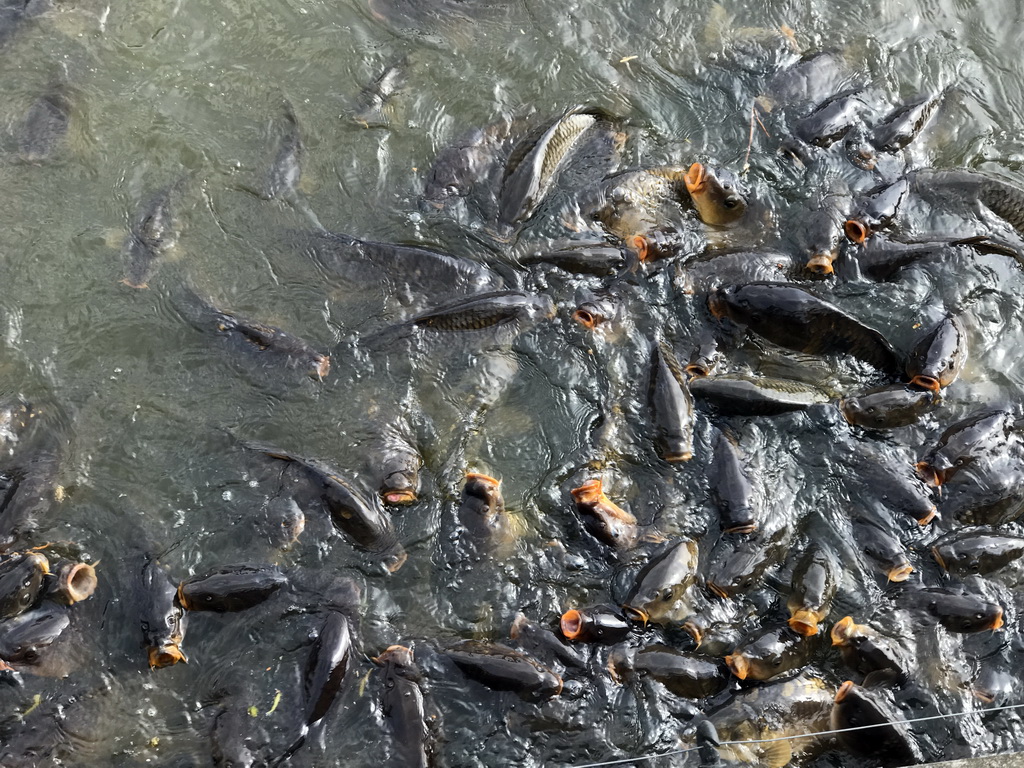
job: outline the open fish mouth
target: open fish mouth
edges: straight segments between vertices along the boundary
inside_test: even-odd
[[[683,179],[688,192],[692,195],[703,193],[707,187],[708,179],[708,174],[705,167],[700,162],[695,162],[691,166]]]
[[[941,389],[941,385],[938,379],[932,376],[922,374],[918,374],[912,378],[910,384],[918,388],[938,393]]]
[[[844,233],[850,241],[856,244],[862,244],[871,236],[871,231],[869,227],[862,222],[855,219],[849,219],[844,224]]]

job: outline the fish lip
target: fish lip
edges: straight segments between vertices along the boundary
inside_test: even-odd
[[[710,366],[704,364],[691,362],[685,366],[684,371],[691,379],[705,377],[709,376],[711,372]]]
[[[825,276],[835,273],[832,264],[834,257],[831,253],[816,253],[810,258],[806,264],[806,268],[813,273],[821,276]]]
[[[168,643],[158,647],[155,646],[148,649],[148,653],[150,668],[160,668],[177,664],[179,661],[187,663],[187,659],[177,644],[173,643]]]
[[[910,386],[915,386],[922,389],[937,393],[941,390],[941,385],[938,379],[935,377],[923,374],[918,374],[913,376],[910,382]]]
[[[841,398],[838,402],[837,406],[846,421],[853,426],[857,426],[856,422],[853,419],[848,411],[848,404],[850,400],[856,398]]]
[[[562,633],[567,639],[572,640],[580,639],[586,622],[584,615],[576,609],[570,609],[563,614],[560,620],[560,628]]]
[[[936,507],[932,505],[930,512],[924,517],[917,520],[918,524],[923,527],[927,525],[935,519],[938,515],[938,511]]]
[[[851,616],[846,616],[834,624],[830,633],[833,646],[842,645],[849,639],[852,630],[856,625]]]
[[[62,593],[71,605],[86,599],[94,593],[98,583],[94,567],[90,564],[79,562],[72,565],[62,571],[59,577],[59,583]]]
[[[907,564],[891,568],[887,573],[887,577],[889,581],[899,583],[907,580],[914,569],[911,565]]]
[[[995,703],[996,696],[990,692],[980,689],[976,687],[972,687],[971,690],[972,694],[978,699],[984,703],[989,704]]]
[[[330,367],[330,356],[326,355],[317,355],[314,359],[313,373],[310,375],[314,378],[323,381],[329,373]]]
[[[627,617],[631,620],[641,623],[646,626],[650,620],[650,616],[648,612],[641,608],[637,608],[626,605],[621,606]]]
[[[692,195],[703,193],[707,185],[708,178],[708,174],[704,165],[698,162],[694,162],[690,167],[683,179],[688,193]]]
[[[940,554],[938,546],[933,546],[931,549],[933,556],[939,565],[942,569],[948,572],[949,569],[944,559]]]
[[[791,629],[795,632],[803,636],[808,637],[816,635],[819,633],[818,621],[810,612],[802,610],[796,612],[787,622]]]
[[[176,592],[177,600],[178,604],[186,611],[191,610],[187,599],[183,591],[183,588],[186,582],[182,581],[179,585]]]
[[[856,244],[863,244],[871,234],[870,228],[864,223],[855,219],[847,219],[843,226],[844,232],[847,238],[852,242]]]
[[[674,452],[668,453],[663,456],[664,460],[670,463],[676,463],[688,461],[692,458],[693,454],[692,451],[680,451],[678,452]]]
[[[854,681],[846,680],[840,687],[837,692],[835,699],[835,703],[839,703],[844,700],[855,685]]]
[[[722,532],[726,534],[750,534],[757,530],[758,526],[756,522],[754,522],[722,529]]]
[[[416,492],[412,490],[394,490],[381,493],[384,503],[392,505],[405,505],[415,503],[418,499]]]
[[[727,316],[727,307],[726,302],[719,289],[708,295],[707,302],[708,308],[712,315],[719,320],[724,320]]]
[[[702,643],[703,638],[703,634],[698,626],[693,621],[687,621],[682,625],[682,629],[688,633],[693,638],[696,643],[698,649]]]
[[[402,567],[408,558],[408,552],[403,549],[397,553],[388,557],[384,564],[385,569],[390,573],[395,573]]]
[[[747,659],[740,654],[730,654],[725,656],[725,661],[731,672],[740,680],[745,680],[749,674],[749,663]]]
[[[708,588],[717,596],[723,599],[729,599],[730,597],[729,593],[721,587],[714,582],[709,579],[706,583]]]
[[[935,468],[926,461],[920,461],[914,465],[917,472],[927,483],[936,487],[940,487],[944,481],[944,472]]]
[[[572,316],[573,319],[589,330],[593,330],[602,322],[602,318],[599,318],[589,311],[581,307],[575,310]]]
[[[645,262],[651,254],[647,238],[640,234],[636,234],[626,240],[627,246],[636,252],[638,258],[641,262]]]
[[[480,473],[471,472],[467,472],[465,478],[467,482],[471,480],[478,480],[489,485],[493,488],[499,488],[501,481],[488,475]]]
[[[991,626],[987,628],[995,631],[1003,627],[1004,622],[1003,619],[1003,609],[1000,607],[998,612],[994,618]]]
[[[577,504],[595,503],[600,501],[603,495],[602,481],[598,478],[594,478],[584,482],[581,486],[571,490],[570,493]]]

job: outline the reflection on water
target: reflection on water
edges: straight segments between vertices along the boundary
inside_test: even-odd
[[[70,610],[71,625],[22,688],[0,686],[4,765],[260,764],[284,753],[304,725],[304,671],[337,591],[359,639],[334,711],[291,758],[292,764],[370,766],[382,760],[381,672],[371,660],[392,644],[412,645],[439,719],[447,765],[569,765],[678,748],[694,715],[734,702],[739,682],[703,700],[685,700],[648,675],[611,677],[609,646],[580,647],[580,666],[552,661],[566,682],[563,694],[539,705],[469,682],[442,649],[466,638],[507,643],[517,613],[551,630],[567,608],[623,603],[639,570],[667,539],[697,539],[703,574],[737,545],[720,531],[707,480],[716,436],[727,431],[753,474],[773,552],[824,543],[843,565],[830,622],[849,614],[909,643],[917,694],[902,696],[904,717],[976,709],[979,685],[998,703],[1014,702],[1020,634],[1018,569],[955,580],[1005,609],[1002,631],[954,635],[913,612],[912,584],[949,585],[929,547],[959,520],[979,525],[1015,519],[1021,501],[1006,478],[1021,472],[1018,444],[987,473],[975,464],[944,488],[934,531],[902,517],[894,533],[914,570],[908,584],[888,583],[850,525],[850,514],[876,486],[843,473],[865,462],[911,468],[947,427],[984,404],[1009,408],[1021,402],[1021,267],[1014,259],[966,246],[913,260],[883,283],[860,278],[849,255],[835,259],[835,276],[812,280],[803,272],[811,220],[825,193],[854,195],[911,167],[981,171],[1019,185],[1024,94],[1017,3],[791,1],[752,9],[735,2],[553,4],[428,1],[111,3],[30,1],[0,6],[0,81],[6,86],[0,161],[5,203],[0,212],[0,400],[21,397],[44,413],[46,481],[19,547],[57,542],[98,567],[96,595]],[[665,338],[682,355],[699,346],[736,374],[796,379],[833,399],[891,381],[853,358],[784,353],[736,326],[718,328],[717,347],[701,333],[713,322],[701,299],[717,285],[794,278],[907,352],[947,313],[961,317],[969,353],[960,377],[916,423],[881,433],[851,427],[831,403],[769,416],[733,415],[697,403],[692,461],[673,465],[656,458],[647,400],[652,342]],[[760,213],[735,246],[765,253],[636,263],[625,256],[590,271],[554,267],[534,254],[599,237],[601,222],[579,214],[612,171],[700,163],[737,172]],[[189,663],[148,670],[140,623],[140,570],[154,556],[174,583],[227,565],[275,563],[290,584],[246,612],[194,614],[182,644]],[[815,103],[854,88],[857,113],[876,119],[928,94],[942,94],[929,123],[903,153],[885,156],[872,176],[807,141],[788,147],[805,165],[778,152]],[[335,468],[375,505],[395,466],[411,474],[416,500],[387,509],[407,561],[390,574],[374,551],[338,530],[301,474],[244,446],[262,442]],[[783,621],[795,559],[782,557],[725,601],[696,584],[685,606],[704,636],[701,652],[722,657],[764,624]],[[513,232],[498,230],[499,184],[518,140],[573,112],[589,130],[536,204],[521,201]],[[914,729],[925,758],[951,758],[1021,748],[1023,734],[1014,716],[978,716]],[[466,549],[458,509],[467,470],[500,478],[512,539],[497,558]],[[989,234],[1018,245],[1019,233],[995,217],[938,205],[921,193],[899,213],[909,240]],[[641,527],[637,549],[614,552],[585,531],[568,493],[595,476]],[[460,295],[522,290],[530,311],[475,310],[429,333],[424,314]],[[282,329],[332,360],[324,381],[267,354],[268,330]],[[772,83],[772,75],[807,51],[834,50],[836,69],[805,82]],[[824,642],[805,671],[831,696],[851,673]],[[623,654],[659,643],[696,650],[680,622],[634,631]],[[596,295],[609,320],[591,330],[572,320],[573,309]],[[239,339],[208,323],[217,311],[261,325]],[[833,741],[805,748],[805,765],[850,760]],[[700,227],[676,234],[691,250],[717,240]],[[820,722],[810,717],[774,728],[802,730]]]

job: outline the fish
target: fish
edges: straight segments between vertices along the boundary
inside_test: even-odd
[[[35,605],[43,595],[45,579],[50,570],[48,559],[40,552],[25,552],[5,556],[0,562],[0,619],[9,619],[19,615]]]
[[[481,263],[423,247],[362,240],[343,233],[331,232],[315,232],[306,234],[305,251],[326,272],[364,289],[377,284],[385,296],[394,296],[407,287],[411,295],[427,294],[433,296],[472,294],[497,290],[504,283],[497,274]]]
[[[322,381],[330,371],[330,356],[316,351],[308,342],[284,330],[255,321],[244,319],[231,312],[213,309],[212,327],[220,334],[241,340],[247,349],[251,349],[269,358],[279,359],[285,367],[295,369],[318,381]]]
[[[147,558],[139,574],[142,601],[140,622],[151,668],[170,666],[187,659],[181,648],[188,622],[187,614],[177,601],[177,589],[165,570],[152,559]]]
[[[47,91],[32,104],[16,129],[19,158],[25,163],[41,163],[50,159],[57,150],[67,134],[71,119],[74,93],[68,85],[65,72],[49,85]]]
[[[779,675],[805,667],[813,653],[818,649],[818,643],[810,639],[811,636],[797,633],[786,624],[761,630],[746,637],[724,660],[732,673],[741,680],[767,681]]]
[[[955,531],[937,541],[931,548],[936,561],[947,572],[960,575],[977,574],[985,575],[996,571],[1024,556],[1024,537],[996,532],[985,528],[972,530],[964,529]]]
[[[384,558],[385,567],[391,572],[397,571],[405,562],[407,554],[397,541],[392,523],[376,496],[368,498],[350,481],[337,470],[315,459],[304,458],[284,452],[269,446],[249,445],[250,448],[264,453],[272,458],[295,464],[316,489],[335,526],[360,547]]]
[[[820,623],[827,617],[842,575],[840,563],[830,550],[816,545],[809,548],[794,568],[791,584],[791,590],[787,603],[787,609],[790,615],[787,623],[792,630],[804,636],[812,636],[818,634]]]
[[[534,215],[548,194],[558,172],[583,134],[596,123],[598,118],[580,108],[573,108],[551,123],[537,139],[530,135],[514,148],[507,164],[498,199],[498,224],[507,233],[522,225]]]
[[[775,681],[740,691],[725,704],[712,711],[708,715],[722,742],[772,741],[744,744],[723,744],[718,750],[724,759],[773,768],[782,768],[815,744],[805,739],[784,739],[788,736],[798,736],[827,730],[833,699],[831,689],[818,677],[806,671],[792,678]]]
[[[422,673],[415,663],[413,650],[400,645],[391,645],[374,660],[382,669],[383,683],[380,696],[381,712],[394,738],[393,762],[408,768],[428,768],[438,763],[437,747],[427,717],[427,708],[422,687]]]
[[[945,94],[945,91],[937,94],[930,94],[919,97],[894,109],[873,126],[870,131],[847,139],[846,148],[847,155],[853,164],[863,170],[874,170],[878,153],[897,153],[913,142],[935,114],[938,106]]]
[[[659,227],[640,235],[635,235],[625,240],[628,251],[635,255],[636,260],[643,262],[679,257],[684,260],[707,249],[710,244],[708,238],[696,229],[685,227],[678,228],[670,226],[659,225]]]
[[[735,374],[721,374],[713,376],[692,379],[689,383],[690,392],[698,401],[706,403],[723,415],[773,415],[806,409],[812,406],[827,403],[831,399],[828,394],[815,386],[794,380],[757,376],[746,376]]]
[[[747,327],[756,334],[782,347],[807,354],[820,355],[829,354],[850,355],[886,373],[897,374],[903,367],[897,353],[881,333],[864,325],[834,305],[800,288],[784,283],[756,282],[745,285],[718,288],[709,295],[708,306],[715,317],[726,317]]]
[[[550,318],[554,316],[554,304],[547,295],[537,295],[516,291],[501,291],[480,294],[435,308],[410,319],[404,325],[427,331],[446,332],[461,332],[482,330],[545,317]]]
[[[719,512],[720,527],[724,533],[750,533],[756,530],[761,516],[757,508],[759,505],[751,482],[741,460],[737,447],[723,432],[717,432],[713,446],[713,458],[707,474],[712,498]]]
[[[493,690],[515,692],[525,701],[540,702],[559,695],[563,687],[562,677],[525,654],[500,644],[468,640],[445,649],[444,653],[469,678]]]
[[[752,590],[767,569],[777,564],[786,551],[786,541],[785,528],[780,527],[773,530],[760,529],[750,534],[723,534],[710,553],[705,581],[709,590],[719,597],[727,599]]]
[[[125,262],[125,275],[121,282],[130,287],[138,289],[146,288],[159,258],[175,246],[178,238],[178,223],[175,217],[172,202],[184,182],[180,181],[175,184],[158,190],[140,207],[122,248],[122,257]]]
[[[256,765],[256,759],[247,743],[251,733],[251,715],[236,707],[223,709],[216,715],[211,732],[211,755],[214,765],[218,768],[251,768]]]
[[[655,441],[659,456],[669,463],[685,462],[692,458],[694,414],[693,401],[684,375],[671,347],[662,340],[653,345],[651,357],[651,375],[648,394],[651,411],[651,419],[655,434]]]
[[[849,215],[853,199],[845,188],[831,191],[820,199],[815,207],[806,212],[796,233],[799,246],[809,257],[804,268],[819,276],[827,276],[834,273],[833,264],[838,257],[843,233],[842,223]]]
[[[408,60],[404,56],[398,61],[394,62],[385,67],[372,83],[363,89],[357,99],[352,112],[352,120],[365,128],[385,128],[391,123],[387,113],[390,102],[396,92],[402,88],[405,82]]]
[[[305,149],[300,130],[298,118],[290,101],[286,97],[282,101],[282,110],[283,118],[279,124],[275,156],[267,173],[261,196],[267,200],[277,199],[282,200],[292,199],[296,194],[302,171],[302,163]]]
[[[728,685],[728,676],[724,666],[719,660],[696,654],[683,652],[665,645],[655,644],[643,648],[631,659],[630,669],[639,676],[656,680],[667,688],[673,695],[694,699],[712,696],[724,690]]]
[[[421,209],[428,213],[449,209],[473,199],[477,194],[482,194],[484,199],[478,203],[480,218],[488,220],[497,216],[497,190],[504,169],[499,159],[503,149],[511,140],[514,122],[509,120],[500,120],[482,128],[472,128],[438,152],[426,175],[421,200]]]
[[[892,525],[885,520],[883,515],[870,512],[865,508],[851,514],[852,532],[859,551],[864,553],[886,576],[889,582],[899,582],[906,581],[914,570],[907,555],[907,550],[900,540]]]
[[[957,633],[971,633],[1000,629],[1003,625],[1003,608],[997,603],[989,602],[976,595],[939,587],[929,587],[909,591],[906,597],[909,607],[926,612],[936,619],[944,628]]]
[[[940,489],[942,513],[962,524],[998,526],[1013,522],[1024,512],[1024,463],[1015,449],[1004,453],[999,451],[972,461],[948,483],[944,483]]]
[[[569,640],[591,643],[613,644],[625,640],[631,631],[629,623],[607,606],[597,606],[589,608],[570,609],[562,614],[559,625],[563,636]]]
[[[692,391],[693,380],[699,377],[708,377],[714,373],[722,361],[724,357],[713,334],[707,333],[702,333],[695,338],[693,351],[685,368],[685,372],[690,378],[689,383]]]
[[[774,73],[768,82],[764,93],[757,100],[758,105],[767,112],[772,112],[778,108],[785,108],[805,104],[818,105],[840,90],[849,79],[851,74],[838,51],[832,50],[825,50],[806,54],[796,61]]]
[[[50,562],[50,572],[47,577],[46,593],[48,597],[61,604],[72,605],[87,599],[92,596],[98,585],[98,579],[94,565],[88,563],[59,559]]]
[[[1015,427],[1015,419],[1009,411],[998,409],[982,409],[953,424],[944,431],[937,442],[915,466],[918,472],[928,483],[937,487],[948,481],[964,468],[983,455],[998,451],[1004,446]]]
[[[908,680],[913,668],[905,650],[895,641],[883,635],[867,624],[856,624],[852,616],[846,616],[834,624],[830,633],[833,647],[839,647],[844,664],[851,670],[866,676],[872,672],[883,671],[892,672],[897,682]]]
[[[9,663],[34,665],[39,662],[41,652],[57,640],[70,624],[70,618],[66,607],[43,604],[35,609],[4,621],[0,623],[0,658]]]
[[[261,534],[274,549],[286,549],[296,543],[304,530],[305,526],[305,514],[294,498],[287,494],[282,493],[269,498],[257,517],[256,524]]]
[[[859,686],[851,681],[846,681],[838,688],[831,716],[831,729],[839,732],[838,737],[841,744],[854,754],[874,760],[883,766],[902,766],[924,762],[924,756],[916,740],[893,703],[887,699],[882,691]],[[876,726],[865,730],[846,730],[862,728],[866,726]]]
[[[937,509],[930,489],[910,467],[902,463],[896,466],[883,454],[863,444],[854,443],[843,460],[843,482],[850,486],[849,498],[871,499],[894,514],[909,516],[922,526],[929,524],[937,517]]]
[[[615,317],[619,311],[618,299],[607,291],[603,291],[599,294],[591,294],[589,299],[579,304],[572,314],[573,319],[587,329],[592,330]]]
[[[505,509],[505,504],[500,488],[500,481],[487,475],[478,473],[467,473],[458,512],[459,521],[465,528],[477,553],[488,552],[496,556],[503,556],[515,539],[511,521]]]
[[[724,227],[734,223],[746,214],[748,207],[745,192],[740,188],[738,180],[734,175],[721,169],[714,169],[700,163],[692,163],[684,177],[684,183],[699,217],[703,223],[718,227]]]
[[[349,667],[353,646],[353,637],[348,618],[341,611],[329,610],[307,658],[303,676],[304,712],[304,732],[320,723],[332,708],[341,690]]]
[[[595,478],[584,482],[580,487],[570,490],[576,510],[588,531],[599,540],[608,545],[621,549],[629,549],[635,545],[639,536],[639,530],[636,518],[609,499],[604,492],[601,479]]]
[[[684,179],[688,170],[678,166],[668,166],[627,171],[616,175],[603,183],[594,200],[584,200],[581,204],[581,212],[584,216],[600,222],[606,232],[627,243],[635,236],[644,236],[668,222],[681,220],[683,211],[690,205],[690,198],[686,191]]]
[[[967,359],[967,334],[962,322],[956,316],[947,316],[935,326],[914,347],[907,359],[906,372],[912,387],[938,392],[949,385],[957,378]]]
[[[862,124],[861,114],[866,106],[861,88],[857,87],[835,94],[820,104],[809,114],[794,121],[792,131],[793,140],[784,142],[783,149],[805,165],[809,164],[811,158],[808,150],[810,146],[826,149],[844,137],[851,131]]]
[[[8,465],[0,471],[0,554],[7,551],[37,527],[40,518],[51,512],[56,502],[57,476],[60,463],[60,445],[49,433],[38,443],[34,443],[31,448],[20,451]]]
[[[890,223],[898,213],[910,190],[910,182],[905,177],[891,183],[885,183],[869,190],[857,199],[854,206],[856,212],[842,224],[844,232],[851,242],[860,245]]]
[[[917,423],[924,415],[934,409],[940,401],[934,390],[929,388],[921,389],[911,388],[903,384],[896,384],[872,389],[856,395],[843,398],[839,401],[838,406],[844,417],[850,424],[870,429],[892,429]]]
[[[531,621],[522,613],[518,613],[510,626],[509,637],[514,640],[520,649],[534,657],[540,656],[545,661],[549,659],[568,669],[585,669],[588,663],[575,648],[566,642],[560,627],[557,633],[549,628]]]
[[[384,503],[390,505],[405,505],[414,503],[419,500],[420,477],[422,458],[419,452],[399,429],[387,425],[372,446],[370,452],[370,463],[374,474],[379,477],[378,494]]]
[[[204,575],[191,577],[180,583],[177,592],[178,602],[186,611],[205,611],[230,612],[248,609],[266,600],[288,582],[287,577],[275,566],[234,565],[219,567]]]
[[[955,209],[977,211],[978,207],[986,208],[1013,228],[1018,235],[1024,235],[1024,188],[983,173],[964,170],[944,171],[921,170],[914,173],[910,179],[913,191],[934,204],[940,204]]]
[[[623,248],[605,243],[586,243],[577,245],[569,244],[560,248],[539,250],[519,258],[519,263],[525,266],[535,264],[549,264],[567,272],[575,274],[585,274],[597,276],[606,276],[616,274],[627,268],[630,258]]]
[[[695,540],[683,539],[670,545],[648,561],[639,572],[622,605],[623,611],[631,620],[647,624],[651,622],[659,623],[668,618],[685,592],[694,582],[697,576],[698,556],[698,546]]]

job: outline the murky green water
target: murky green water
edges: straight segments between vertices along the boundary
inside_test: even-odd
[[[740,169],[747,152],[750,108],[767,75],[793,56],[779,27],[790,27],[801,51],[835,46],[888,102],[954,84],[957,89],[911,153],[917,167],[980,169],[1014,180],[1024,164],[1024,74],[1021,9],[1013,2],[572,3],[388,2],[195,2],[111,4],[82,0],[25,20],[0,49],[5,154],[0,159],[0,389],[58,413],[63,445],[58,481],[65,490],[31,539],[76,541],[99,567],[100,590],[76,609],[51,677],[27,675],[24,688],[0,690],[0,732],[29,765],[209,765],[216,713],[254,709],[250,747],[266,758],[282,753],[294,736],[309,635],[321,625],[318,594],[336,578],[354,577],[362,588],[361,649],[320,746],[308,743],[291,761],[300,765],[379,765],[387,737],[375,696],[380,683],[370,658],[392,643],[414,644],[441,713],[448,766],[567,765],[674,749],[695,706],[650,684],[617,686],[603,673],[607,650],[586,651],[575,694],[539,706],[471,684],[432,649],[468,636],[504,642],[516,612],[551,626],[565,608],[620,599],[646,555],[612,557],[581,530],[565,494],[589,461],[604,460],[608,492],[663,534],[705,537],[713,514],[706,503],[707,423],[700,421],[695,460],[679,469],[657,461],[644,431],[647,345],[657,331],[684,340],[689,334],[671,269],[650,269],[631,287],[623,331],[592,335],[569,319],[578,292],[602,281],[512,267],[508,254],[485,248],[473,226],[419,211],[423,179],[437,152],[467,130],[505,117],[552,116],[581,103],[620,117],[627,136],[620,167],[709,161]],[[460,341],[373,357],[349,342],[434,304],[451,287],[433,284],[405,297],[330,275],[305,248],[313,218],[331,230],[371,240],[428,245],[495,266],[508,285],[550,294],[559,313],[495,350]],[[1021,402],[1021,272],[1005,258],[986,257],[915,273],[880,293],[857,282],[836,285],[834,299],[907,349],[919,324],[970,300],[971,362],[933,418],[891,434],[881,449],[902,462],[980,403]],[[280,487],[279,472],[240,448],[231,436],[269,442],[368,478],[367,445],[379,424],[405,419],[424,453],[423,499],[394,517],[409,560],[389,575],[311,509],[300,544],[282,553],[268,547],[253,521]],[[274,561],[294,575],[295,590],[242,614],[194,614],[184,644],[189,664],[150,671],[142,645],[135,584],[138,557],[155,552],[176,580],[227,563]],[[831,481],[834,443],[860,439],[836,416],[787,416],[746,427],[744,448],[759,456],[762,485],[777,490],[774,507],[794,520],[819,511],[796,537],[829,536],[831,517],[852,501]],[[186,322],[176,298],[185,283],[225,308],[296,333],[335,358],[324,383],[271,369]],[[1006,578],[990,588],[1008,612],[1005,632],[962,638],[922,633],[920,662],[942,712],[977,706],[965,688],[975,662],[1019,641],[1016,583]],[[466,469],[497,475],[522,534],[504,561],[468,561],[457,545],[456,503]],[[139,207],[160,189],[179,183],[179,240],[142,291],[123,286],[122,243]],[[68,135],[47,163],[19,163],[13,133],[23,114],[64,67],[73,105]],[[1015,714],[924,731],[927,758],[938,759],[1022,748],[1024,733]],[[259,198],[280,135],[282,97],[292,102],[305,145],[299,206]],[[772,138],[756,135],[747,182],[779,213],[783,248],[790,247],[801,198],[777,172]],[[351,118],[363,88],[397,62],[405,82],[388,104],[389,127],[364,128]],[[864,613],[894,587],[853,570],[841,610]],[[737,613],[748,631],[788,588],[786,569]],[[809,362],[809,373],[842,388],[865,383],[858,373]],[[837,655],[824,648],[813,664],[831,686],[845,679]],[[926,533],[919,533],[913,562],[930,575]],[[744,346],[732,360],[756,364],[760,351]],[[835,749],[813,764],[850,764]],[[56,754],[32,759],[32,750],[55,742]]]

